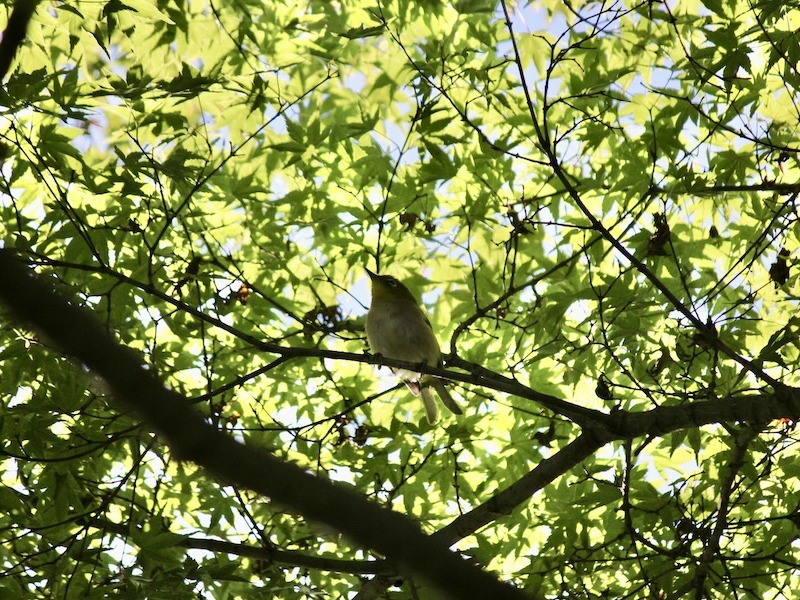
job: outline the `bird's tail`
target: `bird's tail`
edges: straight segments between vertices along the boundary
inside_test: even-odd
[[[457,415],[462,415],[463,413],[461,409],[452,398],[441,379],[434,379],[431,385],[436,391],[445,406],[453,413]]]
[[[432,425],[437,421],[439,414],[438,405],[434,397],[430,387],[427,386],[420,389],[420,394],[423,401],[428,422]]]
[[[420,395],[422,398],[428,422],[432,424],[436,423],[439,415],[438,404],[431,389],[435,390],[444,405],[453,413],[457,415],[462,415],[463,413],[461,409],[452,398],[441,379],[433,378],[421,384],[418,382],[405,382],[414,395]]]

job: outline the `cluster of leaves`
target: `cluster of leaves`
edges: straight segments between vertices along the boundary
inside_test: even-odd
[[[0,230],[4,244],[81,304],[219,428],[413,518],[504,579],[542,597],[772,596],[797,587],[800,476],[794,457],[800,381],[800,321],[798,314],[800,59],[798,2],[562,3],[413,2],[404,0],[182,2],[178,0],[115,0],[40,5],[2,93]],[[359,589],[362,575],[392,573],[369,550],[178,459],[130,414],[121,413],[100,382],[41,338],[5,319],[0,330],[0,474],[0,587],[18,595],[163,597],[258,595],[287,598],[332,597]],[[364,352],[363,317],[369,296],[363,266],[393,273],[422,295],[450,365],[472,374],[451,388],[465,406],[466,416],[427,426],[419,402],[361,361],[336,358],[334,351]],[[433,594],[411,576],[396,596]],[[489,517],[478,509],[525,488]]]

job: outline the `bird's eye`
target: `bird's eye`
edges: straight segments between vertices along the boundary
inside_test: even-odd
[[[386,280],[387,285],[394,288],[398,286],[398,282],[395,278],[391,277],[387,277]]]

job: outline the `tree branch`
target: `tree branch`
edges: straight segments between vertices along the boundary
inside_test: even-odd
[[[216,539],[182,536],[175,544],[185,548],[207,550],[212,552],[256,559],[283,566],[309,568],[333,572],[355,574],[377,574],[396,571],[394,565],[384,560],[344,560],[336,557],[315,555],[272,547],[233,543]],[[79,521],[80,524],[121,536],[130,536],[131,530],[129,525],[114,522],[104,518],[92,518]]]
[[[28,24],[33,14],[38,3],[38,0],[16,0],[12,11],[0,42],[0,83],[4,79],[10,67],[14,57],[18,49],[24,41]]]
[[[608,413],[584,407],[578,402],[570,402],[535,390],[480,365],[452,357],[448,364],[469,372],[437,368],[390,359],[377,355],[344,352],[310,347],[292,347],[263,341],[149,285],[107,268],[46,260],[47,265],[88,270],[106,274],[155,296],[177,308],[228,333],[262,351],[280,356],[285,360],[300,358],[314,358],[349,361],[422,371],[445,379],[488,388],[532,401],[574,422],[584,428],[605,429],[607,438],[618,440],[648,435],[662,435],[688,427],[741,420],[766,421],[783,417],[800,419],[800,390],[784,386],[772,394],[759,394],[693,402],[678,406],[662,406],[643,412],[618,410]]]
[[[263,449],[241,444],[207,424],[182,396],[166,388],[131,349],[119,345],[87,310],[75,307],[45,283],[32,275],[8,250],[2,249],[0,255],[0,299],[20,321],[29,325],[51,340],[66,354],[76,359],[105,379],[121,406],[134,410],[166,439],[177,458],[197,463],[219,478],[268,496],[274,501],[340,531],[358,543],[375,550],[409,571],[415,573],[445,594],[458,598],[474,597],[520,599],[525,597],[519,590],[499,581],[449,550],[447,543],[425,534],[408,517],[381,507],[367,500],[352,489],[311,475],[297,466],[280,460]]]
[[[533,469],[514,483],[467,513],[459,517],[437,532],[436,536],[451,543],[471,534],[501,516],[507,515],[520,504],[530,499],[533,494],[590,456],[608,441],[590,434],[583,433],[551,457],[543,460]]]

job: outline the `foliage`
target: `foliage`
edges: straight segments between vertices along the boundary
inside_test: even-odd
[[[778,597],[797,587],[800,476],[794,455],[800,394],[798,88],[800,5],[796,2],[560,3],[411,2],[407,0],[207,3],[159,0],[41,4],[0,97],[3,153],[0,223],[4,243],[96,317],[218,428],[411,517],[500,578],[541,597]],[[392,572],[366,548],[173,456],[167,446],[112,401],[101,381],[28,330],[5,318],[0,331],[2,453],[0,587],[8,597],[333,597],[385,593],[389,597],[438,597],[410,574],[400,588],[389,588]],[[428,427],[419,401],[356,356],[366,351],[362,323],[369,297],[364,266],[392,273],[422,295],[466,414]],[[387,576],[376,592],[361,583],[375,573]]]

